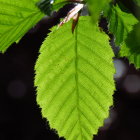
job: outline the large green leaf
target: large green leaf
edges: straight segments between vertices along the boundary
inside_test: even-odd
[[[128,13],[125,12],[120,9],[118,5],[110,7],[108,6],[105,10],[107,10],[107,12],[105,11],[105,15],[108,19],[109,23],[109,31],[114,34],[115,38],[115,42],[118,46],[122,44],[123,42],[127,37],[128,33],[132,31],[134,25],[138,23],[138,21],[132,14]]]
[[[14,42],[20,40],[25,33],[32,27],[44,16],[36,6],[36,2],[38,2],[38,0],[0,0],[0,51],[5,52],[8,47]]]
[[[36,72],[35,81],[35,86],[37,86],[37,101],[42,109],[42,115],[49,120],[50,126],[51,128],[55,128],[58,132],[59,136],[64,136],[68,140],[92,140],[92,135],[97,133],[99,127],[103,125],[104,119],[108,117],[109,112],[109,108],[112,104],[112,95],[115,88],[114,85],[113,75],[115,70],[113,65],[112,58],[114,55],[108,41],[108,37],[103,33],[101,33],[97,27],[91,23],[89,17],[82,17],[79,21],[77,28],[75,30],[74,34],[72,34],[71,27],[72,21],[65,24],[57,30],[56,27],[50,34],[44,42],[40,50],[40,54],[35,67]]]
[[[129,34],[127,39],[126,40],[122,45],[120,52],[120,56],[125,57],[127,57],[129,59],[130,63],[132,63],[137,67],[135,68],[140,68],[140,21],[138,24],[134,26],[134,30]]]
[[[108,5],[111,0],[86,0],[88,4],[89,9],[91,13],[93,21],[96,22],[97,22],[98,18],[99,20],[100,13],[104,8],[107,4]]]

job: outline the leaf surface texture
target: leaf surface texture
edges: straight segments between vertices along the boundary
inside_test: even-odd
[[[114,55],[108,41],[108,37],[103,33],[101,33],[97,27],[91,23],[90,17],[80,17],[79,22],[75,31],[72,35],[71,26],[72,22],[71,21],[65,24],[59,29],[54,28],[47,38],[44,42],[40,50],[40,54],[35,67],[36,74],[35,79],[35,86],[37,86],[37,101],[40,106],[42,110],[43,117],[48,118],[51,128],[55,128],[58,132],[59,136],[64,136],[68,140],[92,140],[93,134],[97,133],[99,127],[103,125],[104,119],[108,117],[109,112],[109,108],[112,104],[113,100],[112,95],[115,88],[114,83],[113,76],[115,72],[113,63],[111,58],[115,56]]]
[[[117,46],[121,45],[126,38],[129,32],[131,32],[133,30],[133,26],[138,23],[138,21],[132,14],[124,12],[125,11],[122,11],[118,5],[114,6],[108,8],[108,7],[106,8],[107,12],[105,12],[105,16],[107,16],[109,23],[109,31],[114,34],[115,38],[115,42]]]
[[[31,28],[44,16],[36,6],[36,2],[37,4],[38,0],[0,0],[0,50],[1,52],[5,52],[8,47],[13,43],[20,40],[27,31]]]
[[[107,4],[110,4],[108,3],[112,0],[86,0],[88,4],[89,9],[91,13],[93,21],[96,23],[99,18],[101,12]]]
[[[123,57],[127,57],[130,63],[134,64],[136,68],[140,68],[140,33],[139,35],[140,31],[140,22],[134,26],[134,30],[128,34],[128,36],[126,40],[122,45],[122,46],[120,50],[120,56]]]

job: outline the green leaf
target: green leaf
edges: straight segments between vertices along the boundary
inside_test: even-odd
[[[96,23],[99,18],[101,12],[104,8],[104,6],[105,8],[107,4],[108,6],[108,3],[112,0],[86,0],[88,4],[89,9],[91,13],[93,21]]]
[[[73,3],[68,0],[54,0],[54,3],[52,5],[52,9],[56,11],[57,11],[65,5],[69,3]]]
[[[140,21],[138,24],[134,26],[134,30],[129,34],[127,39],[126,40],[122,45],[120,52],[120,56],[125,57],[127,57],[129,59],[130,63],[134,64],[136,68],[140,68]]]
[[[110,7],[107,7],[107,12],[106,10],[104,15],[108,18],[109,26],[109,31],[114,34],[115,38],[115,42],[117,46],[121,45],[121,44],[127,37],[128,33],[132,31],[134,25],[138,23],[138,21],[132,14],[124,12],[120,9],[118,5]]]
[[[35,86],[37,86],[37,101],[42,109],[42,115],[49,120],[50,126],[51,128],[55,128],[58,132],[59,136],[64,136],[68,140],[92,140],[93,135],[97,134],[99,127],[103,125],[104,119],[108,117],[109,112],[109,108],[112,104],[112,95],[115,88],[114,83],[113,76],[115,71],[112,59],[114,55],[110,46],[108,37],[103,33],[101,33],[97,27],[91,23],[91,17],[80,17],[77,28],[75,30],[74,34],[72,34],[71,27],[72,21],[68,22],[58,29],[53,29],[49,36],[44,42],[40,50],[40,54],[35,67],[36,72],[35,81]]]
[[[17,41],[22,38],[25,33],[31,28],[44,16],[36,6],[36,2],[38,2],[38,0],[0,0],[0,51],[5,52],[8,47],[13,43]]]

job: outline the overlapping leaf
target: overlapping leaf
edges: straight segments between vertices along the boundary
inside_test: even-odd
[[[122,45],[120,52],[120,56],[125,57],[127,57],[129,59],[130,63],[132,63],[137,67],[135,68],[140,68],[140,21],[138,24],[134,26],[134,30],[129,34],[127,39],[126,40]]]
[[[91,12],[92,18],[94,22],[97,22],[98,18],[99,20],[100,13],[107,4],[110,4],[108,3],[112,0],[86,0],[88,4],[90,12]]]
[[[104,119],[108,117],[109,112],[109,108],[112,104],[112,95],[115,88],[114,83],[113,76],[115,71],[113,65],[112,58],[114,55],[108,41],[108,37],[103,33],[101,33],[97,27],[91,23],[89,17],[80,17],[80,19],[77,27],[75,30],[74,34],[72,34],[71,27],[72,22],[68,22],[58,29],[53,29],[49,36],[44,42],[40,50],[40,54],[35,67],[36,72],[35,81],[35,86],[37,86],[37,101],[40,106],[42,110],[43,117],[47,118],[49,122],[51,128],[55,128],[58,132],[59,136],[64,136],[68,140],[92,140],[93,134],[97,133],[99,127],[103,125]]]
[[[0,51],[5,52],[6,49],[14,42],[20,40],[25,33],[32,27],[44,16],[36,6],[36,2],[38,2],[38,0],[0,0]]]
[[[120,6],[113,6],[109,8],[107,6],[107,10],[106,8],[107,12],[105,13],[106,15],[104,16],[107,16],[109,23],[109,28],[110,32],[114,34],[115,38],[115,41],[116,45],[119,45],[117,46],[121,45],[121,44],[126,38],[128,34],[128,33],[132,31],[134,25],[138,23],[138,21],[132,14],[124,12],[118,7]]]

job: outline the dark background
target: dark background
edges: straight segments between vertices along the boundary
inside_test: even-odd
[[[59,18],[63,16],[68,7],[53,15],[53,18],[45,18],[35,27],[28,32],[17,45],[13,44],[7,51],[5,54],[0,54],[0,140],[57,140],[59,139],[55,132],[51,131],[48,126],[46,120],[42,118],[40,110],[36,102],[36,90],[33,85],[34,77],[34,67],[36,60],[38,56],[38,51],[41,44],[44,39],[49,32],[49,28],[59,22]],[[95,136],[95,140],[140,140],[140,70],[135,70],[134,66],[128,63],[127,59],[115,59],[114,62],[117,70],[117,74],[115,76],[116,81],[117,89],[114,95],[114,105],[110,111],[110,117],[105,121],[105,125],[100,130],[97,136]],[[128,0],[124,1],[125,5],[139,18],[139,14],[137,11],[138,7],[132,3]]]

